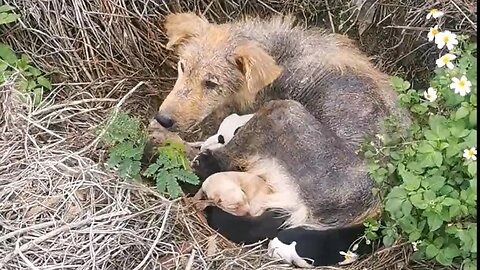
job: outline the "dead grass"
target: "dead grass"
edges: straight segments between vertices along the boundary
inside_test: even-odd
[[[0,40],[29,55],[37,66],[48,72],[55,83],[53,90],[36,109],[20,101],[12,80],[0,86],[0,257],[0,269],[288,269],[277,263],[269,261],[264,250],[258,247],[241,248],[224,241],[201,222],[197,214],[183,201],[171,202],[164,199],[151,188],[119,180],[114,173],[100,166],[105,151],[97,147],[98,139],[94,131],[112,110],[128,110],[148,120],[175,80],[172,66],[174,59],[164,47],[165,39],[161,26],[164,15],[171,12],[190,10],[203,13],[209,18],[219,22],[232,20],[244,14],[260,14],[264,15],[292,13],[312,25],[321,25],[356,38],[361,46],[379,66],[390,72],[398,71],[414,76],[430,65],[432,51],[423,45],[429,24],[425,21],[426,10],[435,5],[447,11],[445,23],[450,29],[473,33],[476,28],[476,16],[471,7],[474,3],[464,0],[416,1],[412,0],[359,2],[349,0],[231,1],[214,0],[210,1],[96,0],[52,0],[48,1],[8,0],[22,15],[21,22],[9,28],[1,28]],[[401,245],[382,250],[356,264],[342,269],[427,269],[433,267],[422,263],[407,265],[411,251],[409,246]],[[372,16],[365,7],[372,3],[374,11]]]

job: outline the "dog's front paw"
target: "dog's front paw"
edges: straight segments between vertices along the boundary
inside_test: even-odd
[[[201,152],[193,159],[191,163],[191,167],[200,178],[205,179],[211,175],[215,173],[220,172],[220,167],[219,163],[213,155],[211,151],[210,150],[206,150],[206,151]]]

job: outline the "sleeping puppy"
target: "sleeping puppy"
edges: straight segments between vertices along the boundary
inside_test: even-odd
[[[350,227],[328,229],[323,231],[317,230],[310,230],[305,228],[299,227],[284,230],[279,232],[275,238],[268,243],[269,255],[277,259],[280,259],[285,262],[298,267],[309,268],[316,266],[326,266],[338,264],[341,265],[349,264],[357,260],[358,256],[366,254],[371,251],[371,246],[367,245],[362,237],[364,233],[364,226],[361,224]]]
[[[200,149],[201,152],[208,150],[213,150],[222,147],[228,143],[242,126],[246,124],[253,116],[253,114],[241,115],[235,113],[228,116],[224,119],[220,125],[217,133],[207,139],[201,144]]]
[[[225,211],[237,216],[243,216],[247,215],[254,216],[260,216],[265,210],[265,204],[271,196],[272,192],[271,189],[264,179],[250,173],[233,171],[215,173],[210,176],[202,183],[202,187],[194,198],[197,199],[201,199],[204,194],[208,198],[206,199],[212,200],[215,205],[221,208]]]
[[[252,244],[267,239],[272,239],[277,236],[280,227],[287,218],[283,217],[278,213],[273,210],[267,210],[262,215],[255,217],[244,216],[242,217],[233,215],[215,206],[207,206],[204,211],[209,226],[213,229],[232,242],[239,244]]]

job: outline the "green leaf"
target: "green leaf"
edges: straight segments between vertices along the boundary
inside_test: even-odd
[[[411,196],[410,195],[410,200],[413,206],[414,206],[418,209],[422,209],[422,210],[427,208],[427,204],[423,199],[423,197],[421,193],[418,193]]]
[[[407,194],[406,190],[402,187],[396,186],[398,187],[393,187],[387,196],[387,198],[391,199],[392,198],[406,199],[407,198]]]
[[[448,130],[447,123],[447,119],[443,116],[434,115],[429,118],[429,125],[432,131],[436,136],[438,139],[443,140],[447,138],[450,134],[450,131]]]
[[[154,163],[152,165],[151,163],[148,167],[143,173],[144,176],[149,177],[153,176],[157,171],[160,167],[158,164]]]
[[[452,259],[447,257],[445,254],[445,250],[441,250],[436,256],[435,259],[441,264],[445,266],[450,266],[452,263]]]
[[[44,87],[50,90],[52,89],[52,86],[49,80],[42,76],[38,77],[37,80],[38,84],[39,84]]]
[[[477,169],[476,162],[471,162],[470,164],[469,162],[467,169],[469,173],[472,177],[476,175]]]
[[[464,143],[461,144],[464,145],[467,147],[476,147],[477,143],[477,131],[475,130],[471,130],[467,137],[464,138]]]
[[[469,115],[469,125],[473,127],[476,127],[477,125],[477,109],[475,109],[471,111]]]
[[[441,166],[443,161],[443,157],[441,152],[440,152],[437,151],[432,154],[432,160],[434,164],[438,167],[440,167]]]
[[[458,205],[453,205],[449,207],[449,217],[452,218],[459,216],[461,213],[460,206]]]
[[[426,249],[426,256],[429,260],[430,259],[436,256],[439,252],[438,248],[434,245],[433,244],[429,244]]]
[[[412,208],[412,205],[410,201],[406,200],[402,203],[402,212],[404,215],[405,216],[410,216]]]
[[[192,172],[181,169],[175,168],[170,171],[179,181],[195,185],[199,184],[199,178],[193,173]]]
[[[444,186],[446,178],[440,175],[432,175],[434,176],[426,177],[424,181],[431,190],[436,192],[437,191],[441,189]]]
[[[436,198],[436,193],[431,190],[425,190],[425,192],[423,194],[424,200],[427,202],[434,201]]]
[[[428,212],[426,213],[427,217],[427,222],[429,226],[431,232],[433,232],[440,228],[443,223],[443,221],[437,213],[433,212]]]
[[[405,171],[401,173],[402,178],[405,184],[405,189],[410,191],[414,191],[418,189],[420,186],[421,181],[420,177],[408,171]]]
[[[412,232],[409,235],[409,242],[413,242],[418,240],[419,238],[420,240],[421,234],[418,230],[416,230]]]
[[[469,115],[469,109],[463,106],[461,107],[456,111],[455,115],[455,119],[458,120],[463,118]]]
[[[43,89],[38,88],[34,89],[32,95],[33,93],[33,102],[34,106],[38,106],[41,103],[42,99],[43,91],[41,90]]]
[[[10,11],[14,9],[14,8],[8,5],[1,5],[0,8],[0,13],[2,13]]]
[[[0,13],[0,25],[5,24],[6,24],[17,21],[20,16],[21,15],[10,13]]]
[[[388,212],[392,213],[392,214],[397,212],[401,210],[402,203],[403,203],[405,199],[391,198],[393,199],[388,199],[385,204],[385,208]]]
[[[442,201],[442,205],[449,206],[456,205],[460,205],[460,201],[459,200],[448,197],[447,197]]]
[[[434,148],[427,142],[421,142],[417,150],[421,153],[430,153],[434,152]]]
[[[16,55],[15,54],[11,49],[10,47],[4,44],[0,43],[0,59],[4,60],[7,63],[11,65],[13,65],[16,63],[17,59]]]
[[[107,166],[112,167],[110,168],[115,168],[121,161],[122,160],[121,156],[115,155],[110,154],[109,157],[106,162]]]
[[[389,235],[385,235],[383,238],[383,244],[388,247],[392,246],[392,245],[395,241],[394,237]]]
[[[180,186],[177,181],[173,177],[169,177],[168,179],[167,177],[166,185],[168,194],[170,195],[172,199],[176,198],[180,196],[182,191]]]

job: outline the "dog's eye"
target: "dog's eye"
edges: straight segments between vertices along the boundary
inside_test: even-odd
[[[209,90],[211,90],[215,89],[218,85],[217,83],[211,80],[207,80],[205,81],[204,82],[204,87]]]
[[[218,138],[218,143],[223,144],[225,143],[224,136],[223,135],[219,135]]]

